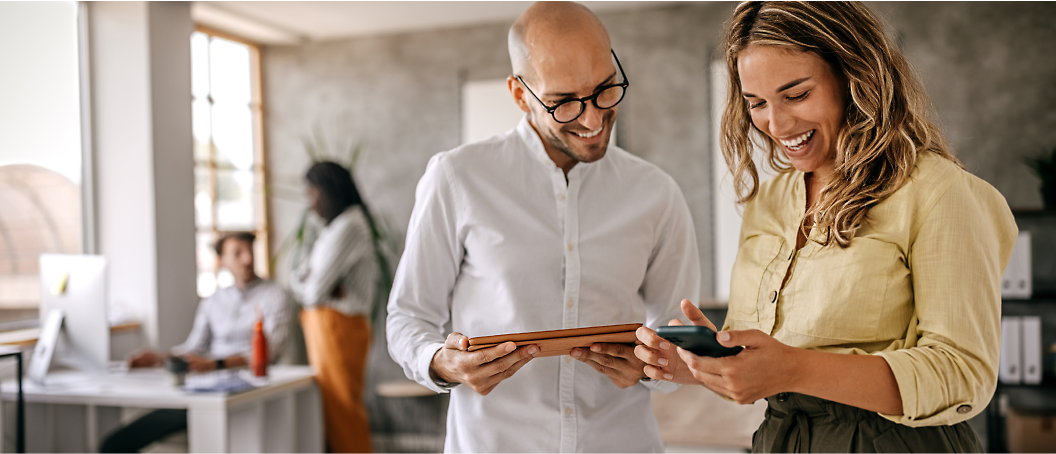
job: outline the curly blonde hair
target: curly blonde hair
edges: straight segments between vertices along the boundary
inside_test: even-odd
[[[817,54],[847,81],[849,95],[843,124],[837,135],[833,179],[822,188],[818,202],[806,210],[801,227],[806,237],[808,219],[827,236],[812,239],[825,247],[834,242],[841,247],[848,247],[858,228],[865,222],[869,208],[886,199],[907,182],[921,153],[932,151],[964,168],[949,151],[949,147],[936,125],[928,119],[929,100],[906,58],[888,40],[878,19],[860,2],[743,2],[736,10],[727,29],[724,46],[730,88],[721,124],[721,146],[723,155],[731,171],[739,204],[754,199],[758,191],[759,175],[752,158],[752,130],[766,138],[767,163],[778,172],[791,171],[791,165],[777,143],[752,123],[747,101],[743,98],[737,66],[739,54],[751,45],[767,45]]]

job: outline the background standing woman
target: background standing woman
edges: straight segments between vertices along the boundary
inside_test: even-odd
[[[732,275],[730,305],[719,343],[747,347],[738,356],[705,359],[669,345],[648,329],[640,329],[637,352],[651,378],[699,384],[742,404],[768,399],[766,418],[753,438],[753,451],[904,452],[982,452],[978,437],[965,421],[984,410],[995,390],[1000,346],[1000,282],[1018,232],[1005,199],[990,185],[965,171],[925,112],[930,105],[908,62],[886,37],[878,19],[861,3],[823,2],[745,2],[736,9],[727,32],[725,50],[731,90],[722,122],[722,148],[745,212],[739,248]],[[753,135],[778,175],[760,185],[752,156]],[[712,325],[691,302],[683,300],[683,311],[695,325]]]
[[[312,166],[306,174],[311,211],[319,217],[315,220],[323,227],[305,244],[310,244],[310,254],[295,268],[291,281],[291,288],[304,307],[301,318],[308,358],[315,371],[324,409],[325,431],[330,452],[371,452],[370,426],[363,396],[366,365],[372,333],[370,318],[379,271],[375,256],[369,216],[348,170],[334,162],[320,162]]]

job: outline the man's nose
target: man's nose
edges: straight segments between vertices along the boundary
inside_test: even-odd
[[[580,124],[589,131],[595,131],[601,126],[604,116],[604,111],[594,106],[592,102],[587,102],[585,105],[584,110],[579,119]]]

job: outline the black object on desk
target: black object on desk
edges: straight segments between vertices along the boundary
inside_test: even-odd
[[[25,453],[24,404],[23,390],[22,383],[23,377],[22,350],[18,347],[0,346],[0,358],[15,356],[17,361],[17,368],[16,372],[17,382],[16,433],[16,453]]]

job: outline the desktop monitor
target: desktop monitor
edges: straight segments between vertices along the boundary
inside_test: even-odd
[[[40,271],[41,295],[40,314],[42,326],[46,324],[48,315],[54,309],[60,309],[64,315],[53,357],[54,362],[78,369],[101,371],[106,370],[110,355],[110,334],[107,313],[107,262],[104,256],[86,255],[41,254],[40,259]]]

